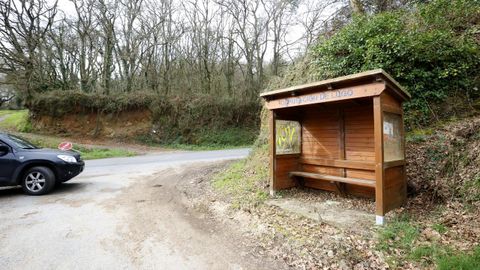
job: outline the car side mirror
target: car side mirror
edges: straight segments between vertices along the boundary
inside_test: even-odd
[[[0,156],[3,156],[7,154],[10,150],[8,146],[4,145],[0,145]]]

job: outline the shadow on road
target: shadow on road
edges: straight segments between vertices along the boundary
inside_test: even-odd
[[[11,196],[24,195],[22,188],[19,186],[15,186],[17,187],[4,187],[0,188],[0,197],[7,197]]]
[[[54,190],[50,193],[53,194],[59,194],[72,193],[77,192],[83,190],[87,187],[88,183],[62,183],[54,188]]]
[[[88,184],[89,183],[62,183],[54,188],[49,194],[44,195],[42,196],[57,195],[78,192],[84,189],[85,189]],[[6,197],[21,196],[29,196],[25,194],[20,186],[16,186],[14,187],[1,187],[0,190],[0,198]]]

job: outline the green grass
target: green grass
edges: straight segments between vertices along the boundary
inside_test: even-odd
[[[480,269],[480,246],[475,249],[471,252],[459,252],[448,246],[440,244],[437,240],[427,241],[418,241],[421,229],[419,225],[414,224],[407,216],[401,216],[394,219],[383,228],[378,231],[378,238],[377,249],[387,253],[387,261],[392,268],[401,268],[400,262],[407,261],[412,261],[420,263],[425,266],[436,265],[438,269],[444,270],[449,269],[467,270]],[[442,234],[447,232],[447,228],[441,224],[432,224],[431,228]]]
[[[267,166],[264,166],[264,160],[260,159],[265,158],[263,154],[252,154],[249,158],[232,163],[226,170],[216,175],[213,180],[213,187],[229,197],[231,200],[231,207],[236,208],[246,208],[258,206],[260,204],[268,198],[268,194],[265,188],[268,177],[268,171]],[[261,149],[256,149],[253,151],[260,151],[265,152]]]
[[[447,228],[442,224],[433,224],[432,227],[433,229],[441,234],[445,233],[446,231],[447,233]]]
[[[195,151],[200,151],[219,150],[229,149],[244,148],[248,148],[252,146],[250,145],[204,145],[182,144],[178,144],[175,143],[171,144],[156,144],[151,146],[159,146],[163,148],[174,149],[182,150]]]
[[[73,149],[78,152],[82,155],[82,159],[87,160],[107,158],[118,157],[124,157],[135,156],[137,153],[123,149],[108,148],[98,147],[88,147],[77,144],[73,144]],[[42,148],[46,148],[57,149],[58,145],[64,140],[48,137],[43,137],[41,138],[27,134],[23,134],[19,136],[31,142],[35,145]]]
[[[449,255],[443,256],[437,259],[437,265],[439,270],[476,270],[480,269],[480,245],[472,252],[468,253],[461,253],[453,255]]]
[[[122,149],[114,149],[92,148],[86,148],[84,147],[74,146],[74,149],[80,152],[84,160],[88,160],[99,159],[117,157],[127,157],[134,156],[137,154],[136,153]]]
[[[181,134],[173,139],[161,139],[149,135],[136,137],[136,141],[139,143],[158,147],[174,149],[199,151],[210,150],[216,150],[251,147],[253,144],[258,134],[257,130],[237,128],[227,128],[223,129],[205,129],[193,134],[189,135],[189,138],[185,138]]]
[[[0,123],[0,129],[11,131],[26,132],[31,132],[32,126],[29,120],[28,110],[0,110],[0,117],[6,117]]]
[[[379,232],[379,242],[377,248],[381,250],[387,250],[391,248],[401,249],[404,250],[411,249],[415,240],[417,239],[420,233],[419,228],[412,224],[407,216],[402,216],[393,220],[389,223],[383,228]]]

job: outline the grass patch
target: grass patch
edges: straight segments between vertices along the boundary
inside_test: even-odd
[[[473,252],[469,253],[463,253],[452,255],[448,255],[440,257],[437,261],[437,265],[439,270],[449,270],[453,269],[458,270],[476,270],[480,269],[480,246],[478,246]]]
[[[87,160],[107,158],[118,157],[124,157],[135,156],[137,153],[123,149],[112,148],[94,147],[88,147],[74,143],[73,148],[74,150],[80,152],[82,159]],[[57,149],[58,146],[63,140],[55,138],[45,137],[40,138],[26,135],[27,134],[23,134],[19,136],[31,142],[35,145],[42,148],[46,148]]]
[[[377,248],[381,250],[397,249],[406,250],[411,249],[420,232],[418,227],[412,224],[407,216],[402,216],[393,220],[389,223],[383,228],[379,232],[379,242]]]
[[[433,223],[432,228],[441,234],[445,233],[446,231],[447,233],[447,227],[446,229],[445,225],[441,224],[434,224]]]
[[[242,148],[248,148],[252,146],[250,145],[202,145],[184,144],[180,144],[174,143],[172,144],[153,144],[150,146],[155,146],[170,149],[184,150],[193,151],[200,151],[219,150],[231,149]]]
[[[252,145],[258,135],[258,130],[247,129],[241,128],[228,128],[224,129],[203,130],[197,135],[198,139],[193,143],[197,145],[216,146],[239,146]]]
[[[420,262],[424,265],[430,265],[439,261],[440,260],[449,256],[453,253],[452,249],[435,243],[431,243],[430,245],[421,245],[413,248],[407,258],[414,261]]]
[[[428,137],[432,135],[433,135],[434,132],[432,128],[428,128],[424,129],[416,129],[411,131],[406,134],[406,141],[412,143],[416,143],[423,142],[427,141]]]
[[[256,207],[268,198],[268,194],[265,188],[267,184],[268,174],[268,170],[263,159],[268,158],[264,153],[264,149],[261,148],[253,150],[259,152],[251,154],[249,158],[234,163],[224,171],[216,175],[213,180],[213,187],[229,197],[231,200],[231,206],[238,209],[242,208]]]
[[[32,132],[32,126],[29,119],[28,110],[0,110],[0,117],[4,118],[0,123],[0,129],[12,131],[23,132]]]
[[[202,151],[205,150],[215,150],[251,147],[257,135],[258,130],[235,128],[227,128],[222,130],[218,129],[207,130],[207,129],[202,130],[194,135],[188,136],[196,139],[186,139],[181,135],[177,136],[175,140],[162,141],[150,135],[137,137],[137,142],[151,146],[184,150]]]
[[[387,253],[387,262],[393,269],[402,267],[402,262],[407,261],[412,261],[420,263],[424,266],[436,265],[438,269],[456,269],[461,270],[480,269],[480,246],[471,252],[456,252],[453,248],[441,244],[434,239],[430,242],[419,239],[421,230],[420,226],[411,221],[408,217],[404,215],[396,218],[378,231],[378,238],[377,249]],[[442,234],[447,232],[447,228],[441,224],[433,224],[431,228]]]
[[[136,153],[122,149],[114,149],[94,148],[90,148],[80,147],[77,145],[78,146],[74,146],[74,149],[80,152],[84,160],[102,159],[104,158],[123,157],[127,157],[134,156],[137,154]]]

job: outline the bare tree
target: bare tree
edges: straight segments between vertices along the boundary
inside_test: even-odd
[[[5,84],[4,83],[0,83],[0,107],[1,107],[5,104],[11,101],[15,98],[15,94],[14,90],[9,87]]]
[[[28,101],[32,97],[33,91],[37,90],[42,83],[40,74],[43,70],[36,70],[35,67],[39,66],[40,57],[38,50],[44,41],[47,33],[54,22],[54,19],[57,12],[57,1],[50,5],[44,0],[8,0],[0,2],[0,57],[4,60],[0,65],[0,71],[8,74],[15,75],[17,87],[22,91]]]
[[[94,16],[94,0],[72,0],[77,14],[77,18],[74,24],[74,28],[77,33],[78,38],[80,42],[79,53],[80,88],[82,91],[89,92],[93,90],[96,79],[95,63],[99,53],[97,43],[95,32],[97,23]]]
[[[287,52],[284,50],[292,45],[287,41],[287,37],[288,31],[294,22],[293,18],[295,10],[298,4],[296,0],[270,0],[263,4],[266,6],[265,10],[271,23],[271,34],[272,50],[273,54],[271,68],[272,66],[272,75],[277,76],[279,75],[279,69],[281,65],[282,59],[282,55]]]
[[[142,90],[164,95],[190,95],[198,93],[229,97],[249,101],[256,100],[259,93],[273,76],[281,75],[283,67],[292,63],[299,56],[294,52],[300,48],[308,48],[319,42],[319,37],[327,37],[350,21],[353,13],[370,14],[401,7],[413,0],[184,0],[70,0],[74,7],[74,14],[57,13],[57,4],[51,0],[8,0],[0,2],[0,72],[7,73],[27,100],[35,93],[52,89],[74,90],[103,93],[108,95]],[[291,33],[300,29],[303,33],[300,39],[294,40]]]
[[[116,43],[115,36],[115,28],[114,28],[116,17],[116,13],[117,7],[115,3],[108,3],[104,0],[98,0],[98,6],[97,19],[100,23],[100,30],[102,41],[103,46],[102,57],[103,62],[101,64],[102,83],[101,83],[104,93],[109,94],[111,89],[112,74],[114,70],[114,48]]]

